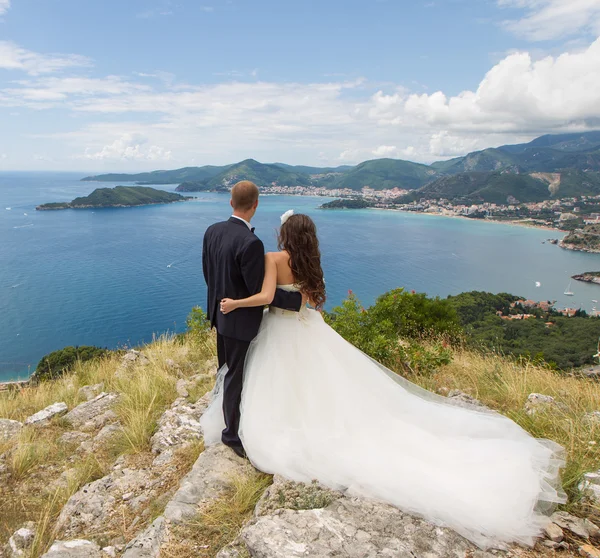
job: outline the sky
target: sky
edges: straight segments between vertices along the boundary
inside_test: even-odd
[[[251,157],[263,162],[332,166],[385,157],[428,163],[492,146],[528,141],[542,134],[600,129],[600,0],[58,0],[0,0],[0,170],[137,171],[232,163]]]

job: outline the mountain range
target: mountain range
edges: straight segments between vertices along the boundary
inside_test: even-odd
[[[504,202],[509,198],[521,201],[539,201],[549,198],[600,194],[600,131],[569,134],[544,135],[528,143],[490,148],[470,153],[464,156],[427,165],[396,159],[375,159],[353,166],[326,167],[294,166],[281,163],[266,164],[250,159],[224,166],[187,167],[174,170],[164,170],[134,174],[108,174],[85,177],[86,181],[125,181],[143,184],[179,184],[177,191],[226,191],[236,182],[243,179],[253,180],[259,187],[276,186],[286,187],[312,186],[334,189],[349,189],[358,191],[367,186],[377,190],[397,188],[414,191],[406,199],[441,198],[452,200]]]

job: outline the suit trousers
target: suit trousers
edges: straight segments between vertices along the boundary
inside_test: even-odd
[[[219,368],[227,364],[228,370],[224,378],[223,387],[223,413],[226,426],[222,434],[222,440],[225,445],[232,447],[242,447],[242,443],[239,437],[240,407],[244,373],[244,365],[250,342],[235,339],[223,336],[217,333],[217,348]]]

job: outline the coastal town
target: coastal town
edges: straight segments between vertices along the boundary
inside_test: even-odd
[[[577,225],[600,224],[600,196],[589,196],[571,197],[524,203],[510,196],[505,203],[463,203],[459,201],[446,199],[422,199],[408,203],[401,203],[402,197],[410,191],[399,188],[376,190],[367,186],[358,191],[349,188],[339,189],[329,189],[325,187],[272,185],[260,188],[263,195],[292,195],[336,198],[341,203],[328,207],[325,203],[324,208],[348,208],[357,207],[351,202],[362,202],[361,207],[367,207],[457,217],[503,221],[519,221],[526,224],[555,228],[559,230],[570,230]]]

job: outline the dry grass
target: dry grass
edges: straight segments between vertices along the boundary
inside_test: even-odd
[[[171,539],[161,550],[161,558],[214,558],[222,548],[236,539],[243,525],[249,520],[260,497],[273,480],[271,476],[255,472],[246,477],[241,476],[232,478],[231,487],[222,497],[214,501],[201,511],[195,519],[172,530]]]
[[[53,540],[56,519],[68,498],[84,485],[105,475],[117,457],[128,453],[131,459],[147,460],[153,457],[148,453],[149,441],[155,430],[158,418],[176,397],[175,384],[179,378],[185,378],[205,371],[205,361],[214,357],[215,351],[211,338],[198,339],[163,336],[141,349],[148,361],[143,365],[135,364],[119,378],[115,374],[121,362],[121,354],[112,354],[104,358],[76,365],[72,372],[57,380],[26,387],[19,390],[0,392],[0,417],[23,421],[27,417],[53,403],[63,401],[71,408],[82,402],[78,392],[82,386],[103,383],[105,391],[121,393],[121,400],[115,409],[123,426],[123,434],[110,440],[100,452],[73,460],[73,447],[67,447],[57,440],[70,427],[59,419],[52,422],[51,426],[42,428],[26,427],[13,441],[0,443],[0,454],[6,454],[7,471],[0,476],[0,546],[4,545],[10,535],[26,521],[34,521],[38,527],[32,556],[39,556]],[[186,474],[202,449],[201,443],[194,443],[176,454],[172,475],[165,476],[164,491],[173,490],[180,478]],[[212,387],[211,380],[206,380],[195,386],[193,396],[199,397]],[[159,499],[150,503],[154,508],[150,515],[159,514],[163,503]],[[67,469],[69,473],[60,484],[53,485]]]
[[[566,375],[538,366],[523,364],[492,354],[486,355],[458,349],[454,356],[453,362],[431,377],[410,378],[431,391],[438,391],[442,388],[459,389],[468,393],[490,407],[508,416],[536,437],[556,441],[566,449],[567,465],[563,473],[563,485],[570,498],[569,506],[580,505],[580,496],[577,486],[584,472],[598,469],[600,465],[600,423],[589,422],[584,418],[586,413],[600,409],[600,384],[591,380]],[[524,408],[527,398],[532,392],[551,396],[565,405],[564,409],[554,408],[546,412],[538,412],[532,416],[526,414]],[[596,514],[600,513],[599,509],[586,511]]]

